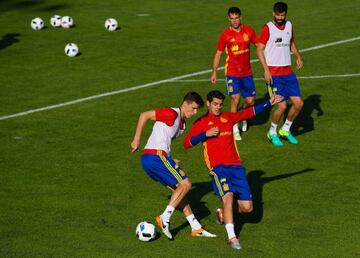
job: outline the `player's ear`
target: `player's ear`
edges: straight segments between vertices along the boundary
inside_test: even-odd
[[[207,99],[206,103],[207,107],[210,107],[210,103]]]

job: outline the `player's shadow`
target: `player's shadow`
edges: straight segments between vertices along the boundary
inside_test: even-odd
[[[200,200],[205,196],[205,195],[213,191],[211,181],[206,181],[208,182],[192,183],[192,188],[187,195],[187,199],[188,199],[192,210],[196,218],[201,222],[202,219],[210,215],[211,214],[210,210],[206,207],[205,202]],[[188,223],[186,220],[182,224],[170,230],[175,237],[177,233],[190,225]]]
[[[19,42],[19,40],[18,38],[20,34],[18,33],[7,33],[9,34],[5,34],[0,40],[0,50],[4,49],[14,44],[15,43]]]
[[[70,6],[67,4],[47,4],[47,2],[43,0],[35,0],[37,1],[31,0],[0,0],[0,12],[3,11],[15,10],[24,9],[37,9],[37,11],[47,12],[52,11],[58,11],[66,8]]]
[[[241,214],[236,213],[234,217],[235,232],[237,236],[241,231],[244,224],[249,223],[256,224],[262,221],[264,211],[263,210],[263,191],[264,185],[273,181],[280,180],[305,173],[315,171],[311,168],[307,168],[300,171],[293,172],[289,173],[276,175],[277,176],[264,177],[265,173],[264,171],[258,170],[253,171],[249,172],[247,177],[251,190],[253,197],[253,210],[250,214],[245,214],[239,215]]]
[[[261,125],[267,123],[270,117],[271,113],[271,108],[268,108],[266,109],[257,115],[253,118],[248,121],[248,126]],[[259,99],[256,99],[255,104],[256,105],[264,102],[268,100],[269,98],[267,94],[263,97]]]
[[[295,120],[292,126],[292,132],[296,135],[300,135],[311,131],[315,129],[314,123],[314,119],[312,116],[313,112],[317,110],[316,115],[318,117],[323,116],[324,113],[320,105],[321,101],[321,95],[318,95],[314,94],[316,95],[311,95],[307,98],[304,100],[304,104],[302,109],[300,113],[296,119]]]

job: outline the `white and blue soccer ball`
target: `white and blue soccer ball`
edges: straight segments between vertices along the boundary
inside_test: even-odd
[[[65,47],[65,54],[70,57],[74,57],[79,53],[79,49],[77,45],[74,43],[68,43]]]
[[[35,18],[31,21],[31,28],[35,30],[39,30],[43,29],[44,25],[44,21],[41,18],[37,17]]]
[[[61,19],[61,26],[64,28],[69,28],[73,26],[74,25],[74,21],[72,17],[68,16],[63,16]]]
[[[139,240],[147,242],[154,239],[156,236],[156,231],[155,227],[152,223],[145,221],[143,221],[138,224],[136,228],[136,235]]]
[[[55,16],[52,16],[50,20],[50,24],[54,27],[60,27],[62,23],[62,17],[58,15],[53,15]]]
[[[115,31],[118,27],[118,23],[116,19],[112,18],[108,18],[107,20],[106,18],[105,24],[105,28],[109,31]]]

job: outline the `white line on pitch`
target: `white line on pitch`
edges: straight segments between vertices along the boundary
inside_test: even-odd
[[[132,87],[119,90],[113,91],[91,96],[53,105],[26,111],[4,116],[0,117],[0,120],[4,120],[16,117],[23,116],[34,113],[53,109],[71,105],[87,101],[104,97],[123,93],[149,87],[174,81],[199,75],[210,73],[212,69],[207,69],[209,70],[205,70],[180,76],[170,78],[153,82],[140,85]],[[360,36],[355,37],[339,41],[333,42],[312,47],[301,50],[299,52],[304,52],[342,44],[353,41],[359,40]],[[250,61],[253,63],[258,61],[258,59],[254,59]],[[224,67],[220,67],[219,70],[224,69]]]
[[[360,73],[356,73],[358,74],[350,74],[332,75],[323,75],[305,76],[297,76],[298,79],[313,79],[332,78],[338,78],[349,77],[353,77],[360,76]],[[209,82],[210,84],[210,79],[195,79],[193,80],[176,80],[171,82]],[[253,79],[257,81],[264,80],[264,78],[255,78]],[[225,81],[225,79],[217,79],[217,81]]]

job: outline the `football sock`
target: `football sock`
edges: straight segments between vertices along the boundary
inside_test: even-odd
[[[291,126],[293,122],[294,121],[289,121],[287,118],[284,124],[281,129],[282,129],[282,131],[288,132],[289,131]]]
[[[271,121],[271,126],[269,130],[269,133],[272,134],[277,134],[277,127],[278,125],[272,122]]]
[[[225,227],[228,235],[228,239],[230,239],[237,236],[235,236],[234,228],[234,224],[230,223],[228,224],[226,224]]]
[[[239,130],[238,123],[237,123],[235,124],[234,124],[233,128],[233,132],[239,132]]]
[[[186,218],[188,221],[192,229],[193,230],[197,230],[203,227],[201,225],[195,217],[194,214],[192,214],[186,217]]]
[[[161,216],[163,220],[163,221],[168,222],[170,221],[170,218],[173,213],[175,209],[175,208],[171,206],[167,206],[165,210]]]

